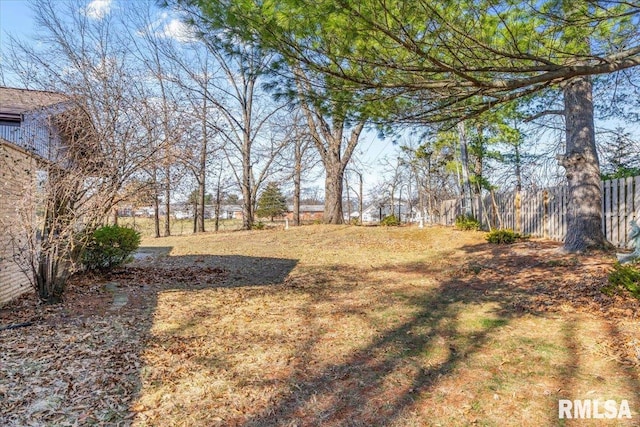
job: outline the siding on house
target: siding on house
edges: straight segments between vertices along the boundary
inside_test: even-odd
[[[36,170],[36,160],[26,152],[0,139],[0,228],[2,232],[0,236],[0,304],[6,302],[32,290],[29,280],[18,265],[13,261],[14,249],[12,239],[20,234],[19,220],[16,207],[20,206],[26,191],[35,191],[33,180]]]
[[[44,159],[51,159],[55,154],[52,149],[59,146],[61,140],[58,134],[54,132],[50,123],[51,118],[67,110],[70,106],[68,98],[61,94],[51,92],[12,88],[0,86],[0,138],[10,142]]]
[[[300,221],[311,221],[322,220],[324,216],[324,205],[300,205]],[[293,220],[293,205],[288,205],[288,211],[284,217],[291,221]]]
[[[62,138],[57,130],[54,119],[69,111],[72,105],[66,96],[58,93],[6,87],[0,85],[0,305],[32,289],[28,278],[14,260],[14,254],[19,254],[21,249],[14,244],[15,238],[20,235],[21,222],[16,208],[31,202],[30,197],[37,197],[36,178],[38,174],[38,162],[55,159],[59,154],[55,150],[63,149]]]

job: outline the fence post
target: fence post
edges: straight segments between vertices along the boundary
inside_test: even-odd
[[[626,206],[627,210],[626,221],[628,227],[630,222],[634,217],[634,181],[632,177],[627,177],[626,181],[627,191],[626,201],[627,205]],[[628,236],[629,235],[625,234],[625,248],[628,244]]]

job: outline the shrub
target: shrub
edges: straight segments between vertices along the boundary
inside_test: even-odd
[[[609,283],[602,288],[602,292],[609,295],[617,292],[621,290],[627,290],[634,296],[640,300],[640,270],[631,265],[623,265],[618,262],[614,264],[614,270],[609,274],[608,279]]]
[[[455,227],[460,230],[466,230],[464,231],[475,230],[479,230],[481,225],[477,219],[471,215],[458,215],[455,220]]]
[[[393,214],[388,216],[387,216],[381,220],[380,224],[383,226],[398,226],[401,224],[399,219],[394,215]]]
[[[494,230],[486,234],[486,239],[489,243],[498,244],[511,244],[522,238],[520,234],[510,229],[504,229],[500,230]]]
[[[252,229],[255,230],[262,230],[265,228],[265,224],[263,222],[259,221],[252,225]]]
[[[139,246],[141,240],[140,233],[129,227],[121,227],[117,225],[108,225],[99,228],[92,234],[91,238],[82,255],[82,260],[85,267],[90,270],[106,270],[123,264],[130,260],[133,253]]]

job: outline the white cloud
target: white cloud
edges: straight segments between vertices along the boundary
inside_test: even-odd
[[[85,10],[87,15],[88,16],[93,19],[101,19],[105,17],[109,13],[111,9],[112,0],[92,0],[87,6]]]
[[[176,18],[174,18],[167,22],[164,26],[161,31],[161,35],[168,38],[172,38],[178,41],[183,43],[191,41],[196,37],[192,29],[186,24],[182,21]]]

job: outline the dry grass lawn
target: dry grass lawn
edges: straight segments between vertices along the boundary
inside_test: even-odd
[[[614,260],[608,255],[573,256],[560,254],[555,243],[533,240],[505,247],[485,244],[482,233],[462,232],[447,228],[308,226],[292,229],[183,236],[144,241],[145,251],[156,254],[106,278],[83,278],[93,283],[114,282],[130,296],[126,306],[114,311],[91,308],[91,314],[67,308],[67,317],[139,319],[130,358],[135,368],[122,392],[126,408],[115,409],[108,422],[97,412],[80,419],[78,414],[66,413],[62,419],[79,424],[153,426],[551,426],[640,426],[640,303],[625,296],[606,296],[599,291]],[[628,400],[633,418],[606,420],[558,420],[558,399]],[[0,345],[18,345],[30,329],[0,331]],[[104,290],[91,293],[93,299],[104,298]],[[3,360],[13,366],[18,362],[5,355]],[[18,415],[23,405],[16,402],[12,408]],[[45,423],[56,424],[40,413]],[[3,419],[20,422],[19,416]],[[0,406],[3,384],[0,376]],[[14,350],[15,358],[25,355]]]

